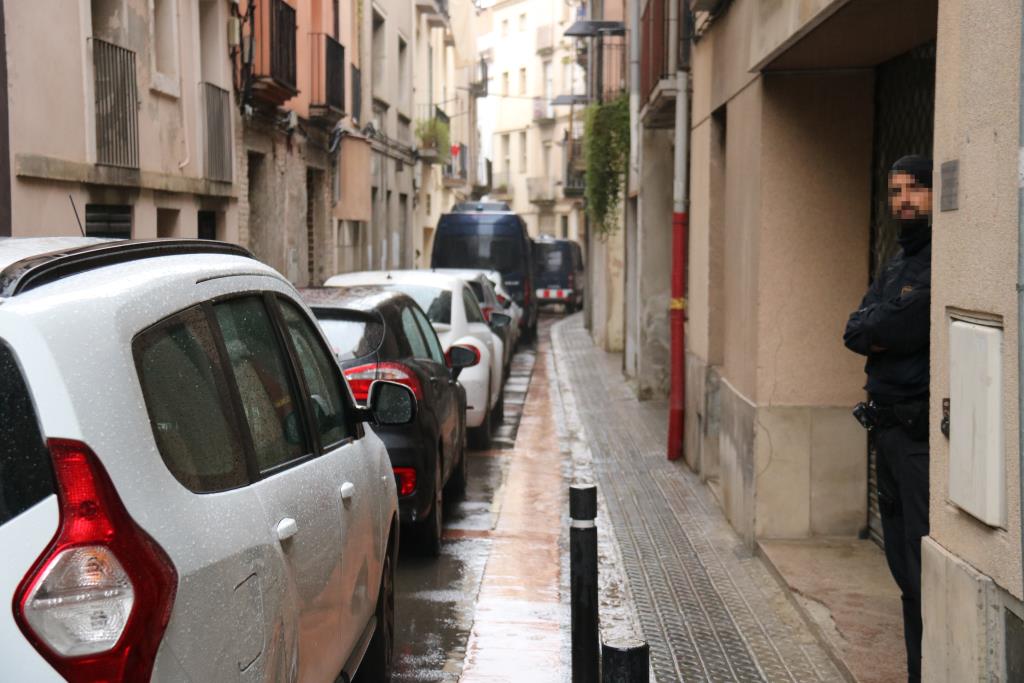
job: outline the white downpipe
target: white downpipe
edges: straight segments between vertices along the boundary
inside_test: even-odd
[[[687,161],[689,134],[689,104],[688,97],[689,75],[688,71],[677,71],[677,85],[678,89],[676,98],[675,119],[674,164],[673,207],[674,212],[681,213],[687,211],[688,171],[688,165]]]
[[[668,41],[665,48],[668,52],[667,69],[668,74],[676,73],[679,68],[678,59],[679,32],[680,24],[679,7],[680,3],[668,0],[669,9],[668,24]]]

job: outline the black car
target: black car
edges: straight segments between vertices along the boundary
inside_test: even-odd
[[[356,401],[365,402],[372,382],[384,379],[407,385],[417,397],[419,408],[413,423],[399,427],[377,426],[373,430],[384,441],[393,467],[398,490],[400,521],[413,530],[427,554],[439,554],[443,522],[443,496],[462,496],[467,485],[465,390],[456,380],[461,369],[478,363],[480,356],[475,349],[455,345],[446,356],[426,315],[411,297],[391,289],[371,286],[304,289],[300,292],[318,319],[340,363]]]
[[[536,336],[538,313],[532,265],[531,241],[525,223],[519,215],[509,211],[450,212],[441,216],[435,233],[431,258],[431,269],[448,268],[494,270],[501,273],[504,285],[509,294],[524,311],[520,324],[524,339],[531,340]]]
[[[537,300],[539,305],[564,304],[569,312],[581,309],[583,305],[585,289],[585,282],[582,249],[577,242],[564,239],[557,239],[545,236],[535,240],[533,247],[535,285],[537,289]]]

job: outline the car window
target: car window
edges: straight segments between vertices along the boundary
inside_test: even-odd
[[[399,291],[413,298],[420,307],[426,313],[429,320],[433,323],[451,324],[451,291],[436,287],[408,284],[389,284],[381,287]]]
[[[262,473],[311,453],[295,393],[288,374],[286,357],[279,343],[262,298],[251,296],[218,303],[214,307],[252,438],[257,465]]]
[[[214,492],[240,487],[249,483],[242,441],[221,362],[207,318],[200,307],[195,307],[171,317],[139,335],[133,342],[133,351],[141,387],[157,447],[166,466],[181,484],[196,493]]]
[[[483,285],[478,281],[474,280],[468,282],[468,283],[474,294],[478,302],[485,302],[485,294]]]
[[[278,298],[283,318],[299,362],[309,395],[315,423],[319,434],[321,446],[326,449],[350,436],[341,391],[342,381],[336,365],[323,345],[321,338],[306,315],[294,304],[283,298]]]
[[[422,311],[417,308],[412,310],[414,316],[428,345],[429,355],[432,360],[442,365],[447,365],[442,347],[435,331],[426,318]]]
[[[24,379],[12,352],[4,342],[0,339],[0,526],[7,522],[55,492],[51,460],[39,427],[36,413]]]
[[[336,312],[331,309],[312,309],[331,346],[331,350],[339,360],[347,360],[364,357],[378,350],[383,340],[385,326],[379,321],[346,318],[344,313]]]
[[[401,315],[402,331],[408,342],[414,358],[421,359],[429,359],[430,356],[427,345],[411,308],[407,306],[402,309]]]
[[[468,323],[482,323],[486,322],[478,304],[475,298],[470,292],[468,288],[462,289],[464,305],[466,310],[466,318]]]

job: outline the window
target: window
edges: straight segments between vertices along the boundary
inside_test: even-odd
[[[177,0],[150,0],[151,70],[153,74],[153,87],[176,97],[180,91],[178,76]]]
[[[518,31],[522,32],[526,31],[527,25],[527,15],[524,13],[519,15],[518,24]]]
[[[431,359],[436,362],[442,365],[447,365],[443,350],[437,337],[436,331],[432,327],[424,314],[418,309],[413,309],[414,316],[421,329],[423,335],[427,342],[429,349]]]
[[[399,107],[407,111],[409,110],[407,98],[411,90],[409,79],[409,64],[407,43],[402,37],[398,37],[398,85],[399,89],[398,102]]]
[[[0,526],[55,492],[50,456],[44,441],[28,389],[12,351],[0,339]]]
[[[313,308],[314,312],[332,347],[332,351],[338,359],[343,361],[365,357],[377,351],[383,342],[384,328],[382,322],[353,316],[344,312],[329,308]]]
[[[223,337],[251,436],[258,468],[262,472],[270,471],[310,453],[295,391],[288,373],[286,357],[280,345],[261,297],[251,296],[219,303],[214,308]]]
[[[179,237],[179,219],[180,213],[178,209],[161,209],[157,208],[157,238],[164,238]]]
[[[372,35],[371,44],[372,64],[371,81],[373,85],[374,95],[379,95],[379,87],[384,87],[387,82],[386,63],[386,44],[385,19],[374,11],[372,19]],[[383,130],[379,126],[377,130]]]
[[[477,301],[469,289],[464,287],[462,290],[462,294],[466,317],[468,323],[486,323]]]
[[[217,239],[218,227],[218,211],[201,210],[197,212],[197,235],[199,239],[213,240]]]
[[[85,209],[85,229],[87,237],[130,239],[132,231],[132,205],[114,205],[86,204]]]
[[[501,35],[504,37],[508,36],[509,32],[509,23],[507,19],[503,19],[501,22]]]
[[[401,313],[402,331],[407,340],[412,356],[417,359],[429,359],[429,354],[427,344],[423,336],[418,324],[410,307],[404,307]]]
[[[341,390],[342,380],[336,364],[325,349],[321,338],[305,314],[291,302],[279,297],[278,299],[283,319],[302,371],[321,445],[324,450],[350,436]]]
[[[527,172],[527,132],[522,130],[519,134],[519,151],[520,155],[519,170],[523,173]]]
[[[421,309],[426,312],[428,319],[433,323],[451,324],[451,300],[452,294],[450,290],[446,290],[435,287],[403,284],[404,285],[383,285],[383,287],[400,291],[414,299]]]
[[[503,134],[501,137],[501,148],[503,155],[503,163],[502,167],[505,174],[504,182],[511,183],[512,180],[510,176],[511,172],[511,138],[510,134]]]
[[[525,95],[527,91],[527,71],[525,67],[519,70],[519,95]]]
[[[506,96],[510,94],[510,88],[509,90],[510,83],[509,72],[503,72],[502,77],[502,95]]]
[[[568,239],[568,215],[561,215],[561,239]]]
[[[194,307],[167,319],[139,335],[133,342],[133,353],[143,395],[157,447],[169,471],[182,485],[197,493],[220,491],[243,486],[249,482],[242,441],[221,362],[207,317],[200,307]]]

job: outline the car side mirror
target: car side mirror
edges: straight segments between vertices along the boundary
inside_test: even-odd
[[[491,313],[490,326],[492,330],[497,331],[506,328],[511,324],[512,320],[510,316],[502,313],[495,313]]]
[[[452,379],[457,379],[462,370],[465,368],[476,366],[481,361],[481,355],[479,350],[471,345],[453,345],[445,354],[447,364],[451,371]]]
[[[376,380],[371,384],[367,404],[367,408],[375,424],[383,426],[397,426],[411,423],[415,417],[417,407],[415,395],[411,389],[399,383],[382,380]]]

